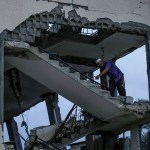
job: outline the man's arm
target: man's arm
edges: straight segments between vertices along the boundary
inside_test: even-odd
[[[105,68],[100,74],[95,77],[96,80],[100,79],[99,78],[107,73],[109,69],[107,68]]]

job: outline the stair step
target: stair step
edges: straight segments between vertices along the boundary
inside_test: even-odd
[[[39,52],[40,53],[40,57],[45,60],[49,60],[49,55],[47,53],[43,53]]]
[[[66,67],[66,65],[65,65],[61,62],[58,64],[62,67]]]
[[[110,97],[110,92],[106,90],[101,89],[101,87],[96,85],[97,86],[92,86],[94,85],[90,86],[90,89],[94,92],[100,95],[101,96],[108,98]]]
[[[90,80],[80,80],[80,83],[87,87],[89,87],[91,84]]]
[[[46,53],[42,53],[39,49],[35,48],[33,48],[29,50],[31,51],[31,52],[42,59],[48,61],[49,59],[49,55]]]
[[[59,69],[61,68],[59,65],[59,61],[55,60],[49,60],[49,64],[50,64]]]
[[[127,96],[118,96],[118,99],[123,102],[126,103],[132,104],[133,102],[133,97]]]
[[[68,67],[61,67],[61,70],[65,72],[69,72],[68,73],[70,72],[70,68]]]
[[[80,73],[78,72],[74,72],[76,73],[68,73],[68,77],[69,76],[74,79],[76,80],[80,80]]]

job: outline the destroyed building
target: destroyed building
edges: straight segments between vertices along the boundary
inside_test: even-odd
[[[130,130],[131,134],[131,140],[130,150],[140,150],[140,136],[139,132],[142,125],[150,121],[150,109],[149,100],[135,103],[133,98],[129,96],[123,97],[119,96],[111,97],[110,92],[106,89],[102,89],[100,84],[94,81],[93,72],[99,68],[94,64],[98,56],[106,60],[110,60],[115,62],[119,59],[131,53],[141,46],[145,45],[146,53],[148,88],[150,87],[150,71],[149,67],[150,63],[150,0],[109,0],[105,1],[101,0],[81,0],[83,1],[75,0],[19,0],[7,1],[0,0],[0,16],[1,20],[0,25],[0,94],[0,149],[4,150],[11,146],[18,150],[23,149],[17,127],[17,122],[13,119],[40,102],[45,101],[47,106],[50,125],[36,128],[31,130],[29,134],[29,138],[25,143],[25,150],[32,149],[64,149],[68,145],[86,135],[88,143],[86,146],[90,149],[95,149],[91,146],[94,142],[101,143],[97,149],[110,150],[115,150],[115,147],[118,135],[126,131]],[[65,120],[61,120],[60,108],[58,106],[58,95],[63,96],[74,104],[67,116]],[[9,134],[10,141],[9,145],[3,142],[3,123],[6,122]],[[81,119],[79,120],[70,116],[78,105],[81,109]],[[95,135],[102,138],[93,140]],[[27,127],[27,123],[23,120],[23,126]]]

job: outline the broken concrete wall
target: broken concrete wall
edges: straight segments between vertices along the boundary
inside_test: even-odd
[[[46,2],[41,1],[37,2],[36,0],[14,0],[12,1],[8,0],[2,1],[4,0],[0,0],[0,20],[4,20],[0,22],[0,32],[1,32],[5,29],[13,30],[15,27],[25,20],[30,16],[33,14],[34,14],[45,11],[50,11],[59,4],[53,3],[49,3],[45,1]]]
[[[70,0],[58,0],[54,1],[46,0],[12,0],[14,1],[6,0],[0,0],[0,19],[2,20],[0,24],[0,32],[7,28],[8,30],[12,30],[18,25],[25,20],[30,16],[34,14],[46,11],[50,11],[57,6],[58,6],[58,2],[61,3],[63,13],[64,11],[65,13],[66,18],[69,10],[76,9],[77,13],[82,17],[86,17],[90,21],[94,21],[98,18],[110,18],[112,21],[117,22],[125,22],[132,21],[140,23],[143,23],[147,25],[150,25],[150,4],[149,0],[109,0],[105,1],[101,0]]]
[[[89,18],[91,14],[92,15],[91,18],[93,15],[93,19],[100,18],[104,18],[106,17],[111,19],[116,22],[125,22],[132,21],[142,23],[149,25],[150,25],[150,20],[149,22],[150,16],[149,18],[150,10],[150,4],[149,0],[106,0],[108,1],[100,0],[91,0],[93,1],[88,0],[89,10],[87,11],[91,12],[88,14]]]

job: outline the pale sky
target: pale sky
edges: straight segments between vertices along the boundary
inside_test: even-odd
[[[116,64],[122,71],[124,73],[125,79],[126,88],[127,96],[132,96],[136,102],[137,99],[144,99],[148,100],[148,87],[146,67],[146,60],[145,47],[143,46],[143,47],[138,49],[125,57],[117,61]],[[47,115],[47,111],[45,103],[40,103],[24,113],[25,120],[27,123],[29,127],[29,130],[35,127],[46,125],[50,124],[49,123],[48,117]],[[59,97],[59,104],[61,112],[62,118],[63,119],[64,119],[71,108],[73,104],[67,100],[60,96]],[[18,125],[19,131],[24,138],[28,137],[27,136],[24,130],[24,127],[21,127],[21,123],[22,121],[21,116],[19,116],[14,119],[18,122]],[[8,140],[8,136],[6,131],[6,127],[4,125],[4,138],[6,142]]]
[[[147,99],[148,101],[148,87],[147,72],[146,55],[145,50],[145,46],[144,46],[140,48],[136,50],[136,51],[117,61],[116,65],[121,69],[124,74],[125,78],[126,87],[127,95],[130,96],[131,96],[135,99],[133,100],[142,99]]]

